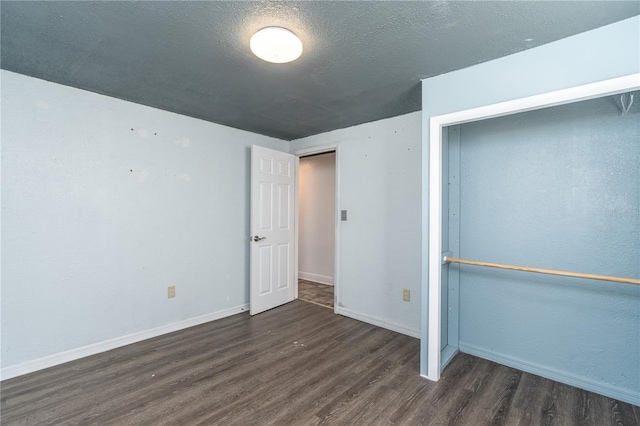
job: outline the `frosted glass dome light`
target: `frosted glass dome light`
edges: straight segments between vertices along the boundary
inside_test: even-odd
[[[260,30],[253,35],[250,40],[250,47],[253,53],[258,57],[266,61],[274,63],[285,63],[290,62],[298,58],[302,54],[303,48],[301,40],[293,33],[285,28],[277,27],[267,27]]]

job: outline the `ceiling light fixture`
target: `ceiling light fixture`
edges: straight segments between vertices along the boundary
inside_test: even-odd
[[[250,47],[253,53],[258,57],[266,61],[274,63],[285,63],[290,62],[298,58],[302,54],[303,48],[301,40],[293,33],[285,28],[277,27],[266,27],[255,33],[251,38],[250,43]]]

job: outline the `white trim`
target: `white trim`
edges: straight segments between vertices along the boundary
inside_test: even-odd
[[[428,349],[427,378],[434,381],[439,380],[441,363],[441,332],[440,328],[441,316],[441,264],[440,259],[441,255],[442,223],[442,211],[434,212],[434,208],[441,208],[442,200],[442,128],[439,124],[434,125],[434,118],[431,118],[430,127],[429,166],[430,173],[429,190],[429,266],[428,275],[429,283],[438,283],[438,285],[429,285],[428,290],[429,307],[428,312]],[[438,267],[432,267],[433,260],[438,258]],[[434,329],[436,323],[438,328]]]
[[[298,195],[299,191],[299,156],[295,156],[294,167],[295,176],[294,185],[294,275],[295,279],[294,288],[294,300],[299,298],[298,280],[299,276],[299,254],[298,250],[299,228],[299,199]]]
[[[150,329],[103,341],[21,363],[1,368],[0,373],[1,380],[9,379],[68,362],[107,351],[124,346],[173,332],[248,311],[250,304],[244,304],[238,306],[168,324]]]
[[[298,271],[298,278],[322,284],[333,286],[334,284],[334,278],[332,277],[316,274],[305,272]]]
[[[331,144],[319,145],[290,152],[297,157],[328,152],[335,152],[335,225],[334,268],[334,276],[333,280],[334,290],[334,313],[338,313],[339,290],[340,242],[340,148],[339,143],[333,143]],[[299,174],[299,164],[297,161],[296,166],[296,185],[295,200],[296,204],[295,217],[296,228],[295,247],[296,270],[297,272],[298,256],[298,196]],[[296,283],[296,298],[297,296],[297,281]]]
[[[336,159],[335,170],[335,231],[334,276],[334,313],[338,313],[336,309],[339,305],[339,290],[340,258],[341,213],[340,179],[341,173],[341,156],[339,144],[334,145]]]
[[[419,339],[420,337],[420,331],[415,329],[404,326],[399,324],[393,323],[377,317],[352,311],[341,307],[336,307],[336,313],[341,315],[367,323],[376,326]]]
[[[299,157],[335,151],[337,152],[339,146],[338,142],[329,144],[314,146],[298,150],[293,151],[292,154]]]
[[[536,375],[573,386],[618,400],[639,406],[640,404],[640,396],[636,391],[616,386],[587,377],[578,375],[564,371],[551,368],[539,364],[526,361],[519,358],[494,352],[472,345],[460,343],[459,346],[461,352],[469,354]]]
[[[432,117],[430,119],[429,146],[429,254],[428,267],[429,271],[428,294],[428,329],[427,378],[434,381],[439,380],[441,369],[440,353],[441,301],[441,251],[442,173],[442,128],[448,126],[518,113],[586,100],[640,89],[640,72],[626,76],[508,101]]]

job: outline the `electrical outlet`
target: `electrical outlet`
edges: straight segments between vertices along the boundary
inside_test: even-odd
[[[175,298],[175,286],[169,286],[168,289],[167,297],[170,298]]]
[[[410,290],[408,289],[403,289],[403,301],[408,302],[410,301]]]

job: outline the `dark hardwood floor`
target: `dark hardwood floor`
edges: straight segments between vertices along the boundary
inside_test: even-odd
[[[298,300],[254,317],[240,314],[2,382],[1,397],[2,425],[325,425],[599,425],[638,425],[640,408],[464,354],[459,354],[445,370],[440,381],[435,384],[419,376],[419,341],[412,338],[334,314],[328,309]]]
[[[298,297],[302,300],[330,308],[334,308],[334,287],[330,285],[322,284],[301,279],[298,279]]]

